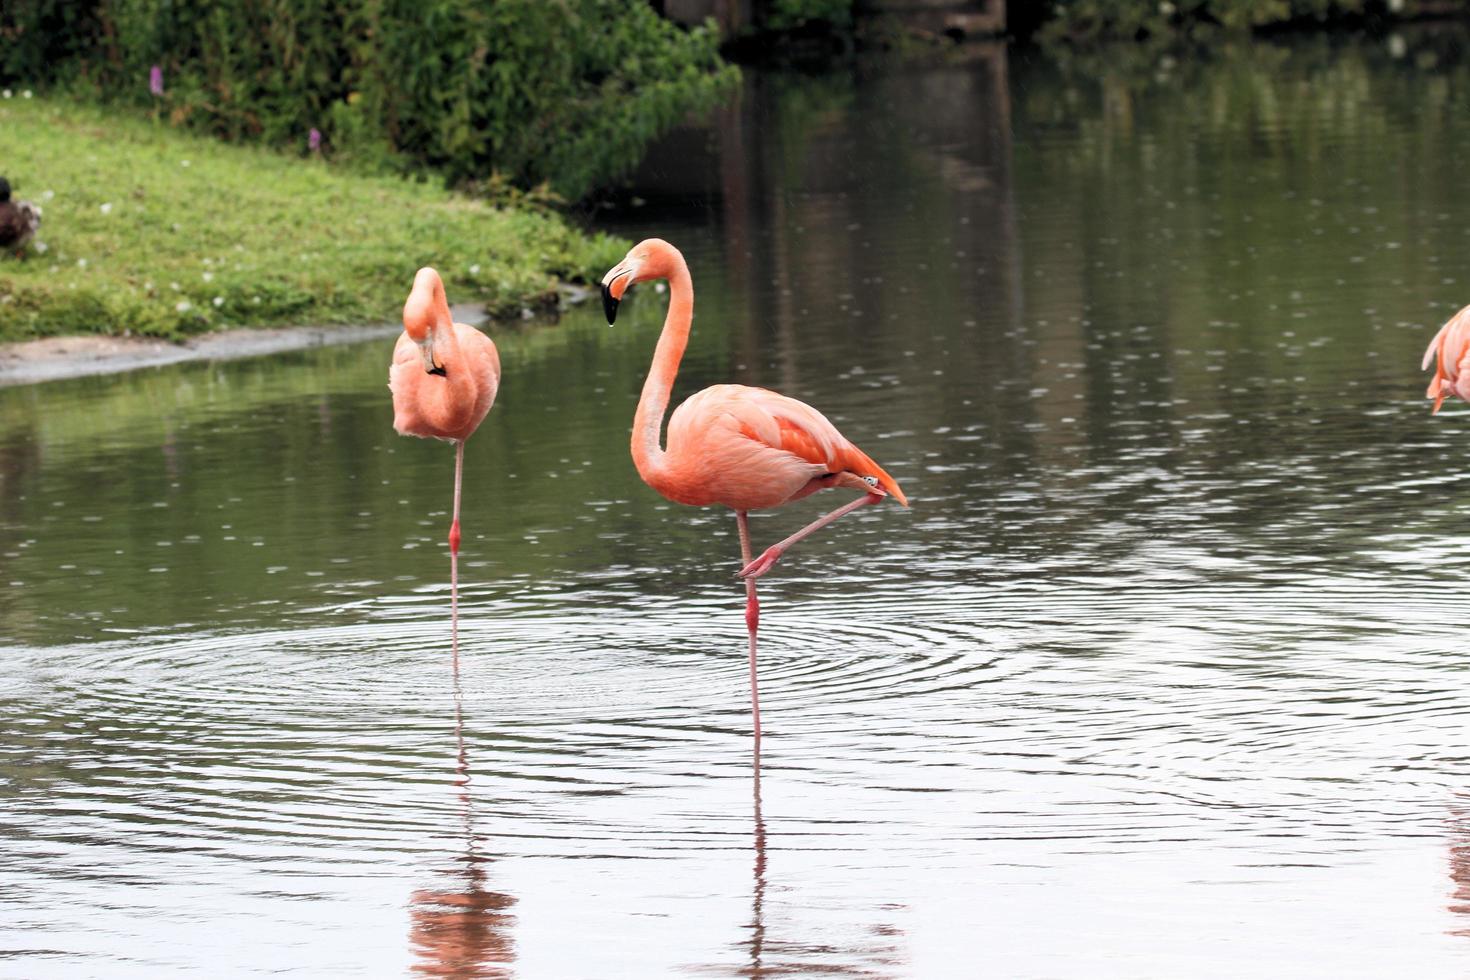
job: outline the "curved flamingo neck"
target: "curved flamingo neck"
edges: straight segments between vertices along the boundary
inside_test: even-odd
[[[644,384],[634,420],[631,443],[632,455],[637,469],[644,480],[656,489],[661,489],[666,480],[666,454],[660,443],[662,424],[672,388],[687,343],[692,321],[693,303],[692,279],[681,255],[674,250],[668,279],[670,288],[669,306],[650,370]]]
[[[447,428],[458,428],[463,422],[463,417],[477,401],[479,385],[471,366],[464,357],[455,323],[446,319],[445,325],[431,327],[436,356],[444,368],[443,384],[430,386],[439,393],[440,409]]]

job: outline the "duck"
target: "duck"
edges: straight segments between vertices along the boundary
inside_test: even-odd
[[[41,208],[32,202],[24,200],[13,200],[11,187],[6,177],[0,176],[0,249],[13,251],[15,255],[20,256],[41,224]]]

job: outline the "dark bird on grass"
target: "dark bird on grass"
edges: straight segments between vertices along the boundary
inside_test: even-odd
[[[41,222],[41,208],[28,200],[12,200],[11,185],[4,177],[0,177],[0,250],[13,251],[18,257],[32,239]]]

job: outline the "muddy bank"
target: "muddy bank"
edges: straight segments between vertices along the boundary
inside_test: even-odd
[[[400,323],[384,323],[376,325],[243,329],[206,334],[179,344],[150,338],[90,335],[49,338],[0,345],[0,386],[22,385],[91,375],[129,371],[187,361],[226,360],[266,355],[292,350],[392,337],[403,329]],[[455,321],[479,324],[484,320],[484,308],[477,305],[453,306],[452,311]],[[384,369],[386,373],[389,348],[385,346]]]

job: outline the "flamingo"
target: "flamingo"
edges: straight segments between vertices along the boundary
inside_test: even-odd
[[[457,557],[461,539],[460,514],[464,445],[490,411],[498,389],[501,366],[494,342],[475,328],[452,321],[441,276],[432,268],[420,268],[403,310],[404,332],[396,342],[388,379],[394,406],[394,428],[399,434],[452,441],[456,446],[453,516],[448,537],[451,554],[451,612],[452,646],[457,656]]]
[[[1454,315],[1437,333],[1426,349],[1420,370],[1426,369],[1438,358],[1435,374],[1428,387],[1426,397],[1435,399],[1432,414],[1438,413],[1446,396],[1445,381],[1449,386],[1449,390],[1464,400],[1470,401],[1470,305]]]
[[[637,471],[648,485],[673,502],[696,506],[721,504],[735,511],[744,564],[738,575],[745,583],[752,715],[757,752],[761,733],[756,659],[759,610],[756,584],[794,544],[845,515],[891,496],[907,508],[908,502],[900,487],[880,466],[850,442],[820,412],[800,401],[765,389],[733,384],[714,385],[694,394],[676,408],[668,422],[667,449],[660,447],[660,433],[673,382],[688,339],[693,313],[692,280],[683,256],[674,246],[660,239],[648,239],[634,246],[600,281],[604,307],[610,325],[628,288],[640,281],[667,279],[671,294],[666,318],[633,421],[631,452]],[[787,504],[823,489],[836,487],[860,491],[862,496],[834,510],[752,558],[747,512]]]

